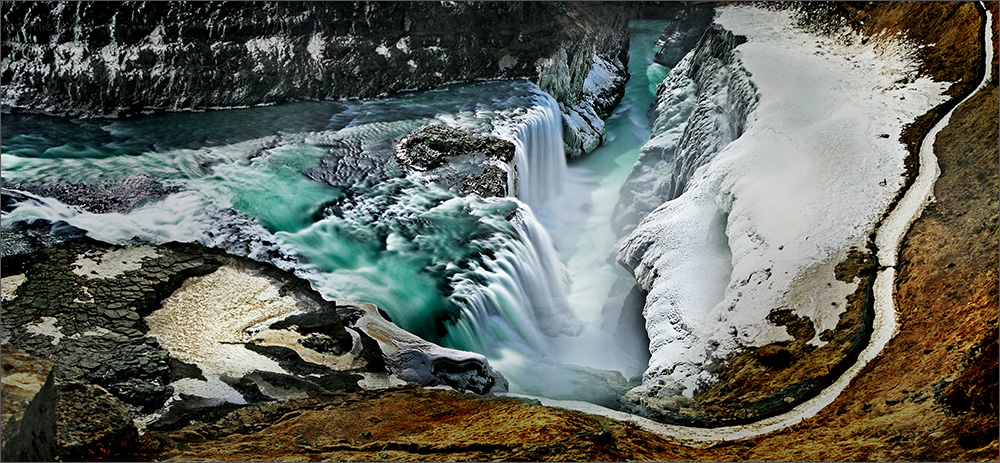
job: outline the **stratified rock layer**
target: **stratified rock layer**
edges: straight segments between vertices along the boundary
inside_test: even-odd
[[[441,384],[482,394],[506,389],[506,380],[479,355],[442,348],[404,331],[385,319],[376,306],[355,301],[325,301],[305,283],[275,268],[197,245],[173,243],[162,246],[117,247],[83,239],[63,243],[33,254],[11,256],[4,259],[2,322],[5,341],[58,365],[58,379],[99,385],[140,413],[164,412],[164,422],[183,424],[207,410],[224,402],[265,401],[336,391],[354,391],[410,382],[428,386]],[[112,430],[93,439],[120,442],[129,438],[109,426],[100,425]],[[91,444],[63,437],[70,455]],[[102,396],[87,385],[88,397]],[[161,409],[172,396],[171,406]]]

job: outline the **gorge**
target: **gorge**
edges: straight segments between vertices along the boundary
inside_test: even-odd
[[[73,359],[59,374],[105,386],[153,432],[167,432],[208,409],[227,414],[233,405],[399,386],[407,382],[481,394],[511,392],[573,409],[572,399],[613,409],[599,412],[699,445],[775,431],[820,412],[879,351],[892,335],[879,328],[894,283],[895,250],[910,219],[884,240],[880,231],[892,211],[927,194],[903,194],[924,182],[925,157],[913,164],[912,121],[958,106],[956,89],[928,77],[915,44],[890,35],[868,36],[848,28],[820,33],[808,29],[851,12],[719,6],[710,25],[700,13],[671,6],[658,14],[674,20],[639,20],[641,8],[565,4],[421,5],[407,12],[354,6],[308,7],[301,17],[282,12],[272,31],[291,40],[247,38],[248,62],[300,71],[304,48],[328,76],[326,35],[366,37],[358,46],[390,61],[411,57],[409,69],[434,78],[378,83],[357,67],[359,88],[318,80],[306,86],[236,82],[214,88],[137,86],[145,61],[126,59],[116,72],[102,71],[90,52],[154,54],[165,64],[192,31],[169,32],[151,19],[107,36],[97,28],[77,28],[71,41],[65,35],[5,34],[4,47],[18,52],[4,64],[3,168],[4,342],[42,358]],[[526,51],[474,34],[458,44],[411,30],[422,21],[497,15],[511,21],[528,14],[567,15],[554,40],[521,39]],[[57,5],[51,12],[5,7],[3,16],[60,17],[86,24],[109,12]],[[62,79],[110,82],[118,97],[76,86],[86,97],[31,83]],[[478,66],[443,64],[454,76],[423,62],[425,49],[461,61],[464,47],[484,51]],[[243,43],[222,25],[249,10],[222,8],[205,33],[210,42]],[[111,341],[139,363],[119,367],[110,357],[91,368],[85,360]],[[371,22],[386,21],[410,33],[405,40],[343,30],[347,23],[392,32]],[[311,15],[341,17],[321,32],[287,26]],[[992,81],[988,62],[978,81],[956,79],[970,97]],[[190,14],[174,3],[159,12],[134,11],[145,19]],[[45,72],[46,46],[67,62]],[[120,285],[134,285],[139,298],[115,296]],[[211,48],[210,60],[234,54],[228,45]],[[992,37],[992,13],[984,11],[982,37]],[[514,25],[497,23],[494,33],[508,37]],[[789,423],[782,413],[809,408]],[[983,57],[995,54],[985,39]],[[206,112],[159,111],[224,108]]]

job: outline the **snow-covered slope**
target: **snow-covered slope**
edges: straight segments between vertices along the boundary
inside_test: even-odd
[[[651,113],[655,116],[652,138],[642,147],[639,158],[621,192],[621,197],[615,211],[614,225],[621,235],[631,231],[647,215],[664,202],[674,199],[682,193],[695,170],[707,162],[721,149],[743,132],[748,113],[756,102],[756,91],[740,61],[733,52],[734,48],[746,39],[715,25],[708,28],[698,45],[675,66],[657,88],[658,99]]]
[[[807,317],[816,331],[809,343],[822,346],[821,334],[835,328],[846,297],[857,285],[835,280],[834,268],[852,248],[865,249],[869,236],[903,184],[905,148],[899,141],[903,126],[942,100],[943,85],[918,76],[909,48],[892,37],[862,42],[859,38],[843,32],[831,38],[818,38],[796,28],[791,13],[740,6],[720,7],[715,24],[748,39],[727,57],[730,72],[699,75],[704,79],[730,79],[739,67],[757,90],[734,92],[728,82],[695,81],[661,94],[656,114],[675,121],[658,125],[647,151],[673,137],[683,139],[699,121],[682,92],[692,92],[703,102],[716,102],[716,112],[736,107],[752,108],[743,128],[719,126],[695,143],[679,143],[668,163],[673,165],[671,195],[619,243],[619,261],[632,268],[640,285],[649,292],[644,313],[652,357],[642,383],[627,398],[655,411],[661,397],[691,396],[699,385],[711,383],[726,357],[746,347],[793,340],[784,328],[769,323],[766,316],[776,309],[790,309],[794,315]],[[711,43],[705,40],[676,67],[683,66]],[[730,101],[733,96],[760,100]],[[698,89],[717,92],[698,95]]]

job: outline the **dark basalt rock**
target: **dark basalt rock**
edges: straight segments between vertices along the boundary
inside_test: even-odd
[[[138,175],[113,182],[104,182],[98,185],[49,183],[38,185],[24,185],[16,183],[10,183],[5,186],[12,189],[28,191],[39,196],[54,198],[66,204],[79,206],[93,213],[126,212],[150,200],[162,198],[169,194],[180,190],[179,187],[166,187],[159,181],[147,175]],[[15,193],[11,192],[11,199],[17,199]],[[6,197],[4,203],[5,211],[8,207]]]
[[[444,187],[463,194],[476,194],[486,197],[501,197],[508,196],[508,174],[504,167],[514,170],[515,145],[511,142],[493,137],[475,138],[457,129],[443,125],[430,125],[411,133],[400,142],[395,154],[400,163],[412,170],[426,172],[434,182]]]
[[[5,260],[21,255],[27,255],[55,245],[61,242],[78,239],[85,237],[86,232],[63,221],[52,222],[42,219],[30,221],[4,221],[0,226],[0,252]]]
[[[126,402],[147,411],[157,408],[170,396],[168,355],[154,338],[144,336],[148,329],[140,318],[159,308],[160,301],[180,286],[186,278],[214,270],[218,264],[206,259],[192,247],[162,257],[147,259],[143,268],[126,272],[118,278],[92,279],[73,273],[74,263],[79,257],[113,248],[86,239],[61,244],[38,253],[27,260],[23,269],[26,280],[18,289],[17,297],[3,304],[2,327],[11,336],[10,342],[41,358],[50,359],[58,365],[61,379],[82,380],[103,386]],[[28,327],[36,325],[49,318],[62,336],[58,339],[32,333]],[[3,276],[10,276],[5,267]]]
[[[58,457],[64,461],[91,461],[120,453],[119,447],[124,443],[135,442],[138,438],[138,432],[131,413],[123,402],[100,386],[76,381],[70,381],[58,384],[58,404],[57,409],[58,425]]]
[[[171,382],[184,378],[191,378],[195,379],[206,380],[204,375],[200,368],[196,365],[172,358],[168,359],[169,373],[169,377]]]
[[[143,318],[160,308],[162,301],[179,288],[190,277],[208,274],[221,266],[238,262],[258,266],[263,275],[280,275],[279,270],[196,245],[174,243],[157,247],[134,268],[115,276],[79,275],[74,264],[81,257],[97,260],[105,259],[108,252],[123,249],[84,238],[60,244],[37,253],[4,260],[3,277],[24,274],[24,280],[11,297],[5,296],[0,323],[9,343],[37,357],[50,360],[58,366],[59,379],[67,381],[85,381],[102,386],[127,404],[147,413],[160,408],[173,392],[170,382],[185,377],[205,379],[198,366],[171,358],[154,337],[145,336],[149,330]],[[347,350],[351,339],[335,310],[327,314],[322,333],[340,345],[347,339]],[[318,303],[322,300],[298,280],[285,285],[284,290],[306,293]],[[360,377],[355,377],[354,386],[344,386],[353,391]],[[328,374],[329,370],[318,367],[320,374]],[[336,381],[326,381],[332,386]]]
[[[56,453],[57,432],[56,407],[57,388],[54,381],[54,371],[51,363],[34,357],[8,344],[3,344],[0,359],[2,366],[2,379],[0,387],[0,447],[0,457],[4,461],[52,461]]]
[[[483,153],[487,158],[509,163],[514,159],[515,151],[514,145],[507,141],[492,137],[475,138],[457,129],[444,125],[430,125],[411,134],[400,144],[401,150],[397,153],[399,158],[407,165],[418,170],[426,171],[441,166],[454,158],[471,155],[475,153]]]
[[[88,4],[3,4],[3,57],[3,102],[6,107],[80,116],[128,116],[151,111],[241,107],[299,99],[371,98],[403,90],[430,89],[452,82],[539,77],[539,61],[551,57],[562,46],[574,61],[593,63],[593,53],[616,59],[630,8],[619,5],[530,2],[443,3],[425,2],[238,3],[222,2],[202,3],[166,2],[162,3]],[[99,51],[112,49],[116,59],[106,60]],[[67,46],[82,53],[66,52]]]
[[[656,42],[660,49],[654,56],[654,61],[668,68],[672,68],[691,50],[696,46],[699,40],[712,22],[714,15],[714,5],[710,3],[692,3],[677,12]]]

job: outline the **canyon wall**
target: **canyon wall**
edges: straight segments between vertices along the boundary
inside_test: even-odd
[[[621,98],[627,78],[628,20],[634,8],[607,4],[532,2],[442,3],[421,2],[239,3],[128,2],[121,4],[51,2],[2,4],[2,104],[5,111],[19,110],[82,117],[125,117],[159,111],[198,110],[274,104],[290,100],[372,98],[402,91],[436,88],[449,83],[501,79],[529,78],[557,99],[565,116],[568,155],[575,156],[591,151],[603,141],[603,121]]]

